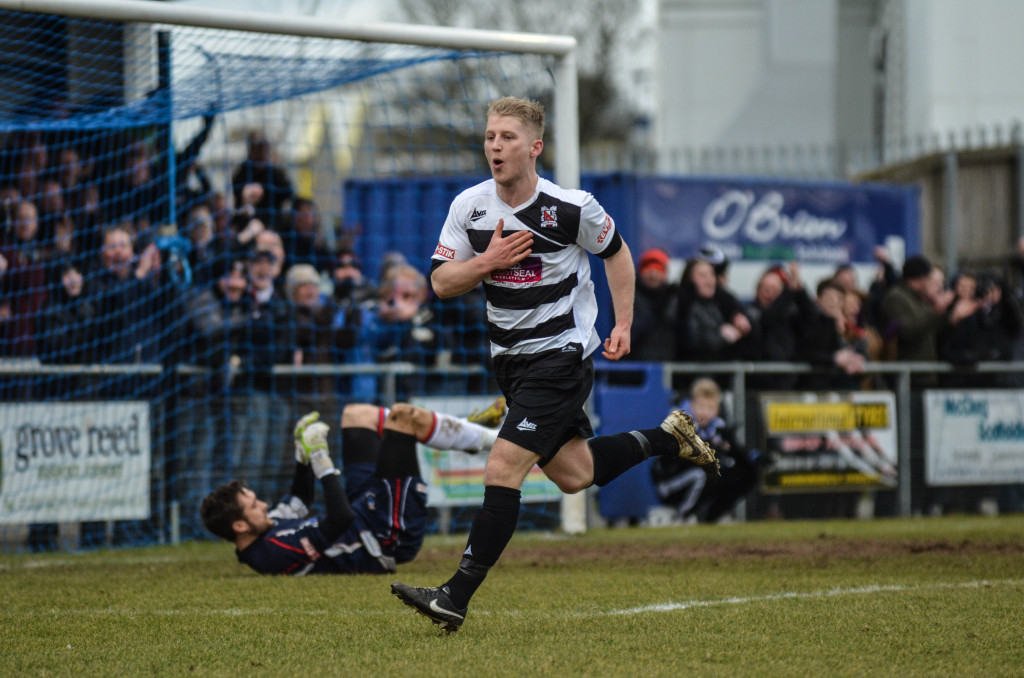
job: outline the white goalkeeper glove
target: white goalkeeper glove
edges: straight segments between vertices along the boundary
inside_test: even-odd
[[[310,457],[302,441],[303,434],[307,427],[319,419],[319,412],[315,411],[306,415],[297,421],[293,430],[293,434],[295,447],[295,459],[297,463],[308,465],[310,462]]]
[[[322,478],[330,474],[339,474],[330,456],[327,441],[327,436],[329,432],[329,426],[322,422],[314,422],[305,427],[302,433],[300,441],[313,471],[317,478]]]

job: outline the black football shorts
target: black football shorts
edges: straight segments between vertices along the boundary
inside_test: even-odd
[[[501,356],[495,362],[495,373],[498,384],[507,400],[508,412],[498,436],[541,456],[540,467],[550,461],[561,447],[575,436],[589,438],[594,435],[593,428],[584,408],[594,384],[594,363],[589,357],[581,361],[579,349],[571,352],[552,351],[530,356]]]

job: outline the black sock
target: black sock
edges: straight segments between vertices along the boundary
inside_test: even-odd
[[[357,427],[342,428],[342,465],[346,465],[358,463],[376,463],[381,442],[380,436],[372,429]]]
[[[485,578],[488,571],[496,562],[514,533],[519,516],[521,493],[519,489],[496,486],[486,486],[483,504],[472,523],[466,549],[458,570],[444,586],[448,587],[452,601],[458,608],[466,607],[470,599]]]
[[[603,486],[629,469],[647,459],[651,455],[652,447],[647,437],[642,432],[635,431],[627,433],[620,433],[594,437],[587,442],[593,458],[594,474],[593,483],[598,486]]]
[[[679,454],[679,441],[672,435],[659,427],[632,432],[635,434],[640,434],[649,441],[651,448],[649,455],[653,456],[661,456],[665,455],[676,456]]]
[[[411,476],[419,476],[420,472],[416,450],[417,441],[414,435],[405,433],[390,429],[385,429],[381,438],[378,462],[376,472],[377,476],[385,479],[396,478],[403,478]]]
[[[594,485],[603,486],[629,469],[654,455],[677,455],[679,451],[678,442],[674,436],[659,428],[652,428],[591,438],[588,442],[594,462]]]

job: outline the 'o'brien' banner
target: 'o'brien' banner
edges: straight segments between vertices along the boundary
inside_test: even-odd
[[[782,181],[736,178],[651,178],[638,179],[636,229],[630,246],[637,251],[656,246],[676,256],[687,257],[706,244],[716,245],[733,261],[798,261],[836,265],[854,262],[873,262],[875,247],[896,241],[908,254],[920,251],[918,188],[870,184]]]
[[[77,403],[40,403],[0,404],[0,461],[0,524],[135,519],[147,518],[150,510],[149,498],[151,457],[149,404],[145,402]]]

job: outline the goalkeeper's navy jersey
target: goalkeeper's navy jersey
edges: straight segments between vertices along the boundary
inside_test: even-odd
[[[309,516],[308,507],[296,497],[286,496],[269,514],[276,522],[270,530],[243,550],[235,552],[239,561],[264,574],[375,573],[394,572],[396,563],[406,562],[414,557],[421,546],[426,527],[426,488],[421,479],[414,477],[385,481],[373,475],[357,492],[350,494],[349,499],[356,517],[351,526],[331,543],[327,543],[319,529],[320,516]]]
[[[587,251],[605,259],[620,250],[621,242],[613,221],[593,196],[585,191],[565,189],[544,178],[539,178],[533,197],[521,206],[509,206],[497,196],[494,179],[488,180],[464,191],[453,200],[433,257],[435,266],[447,261],[465,261],[485,251],[501,218],[505,236],[524,229],[533,232],[532,253],[513,268],[492,272],[483,280],[492,355],[530,355],[575,345],[583,357],[590,355],[600,344],[594,325],[598,311]]]

